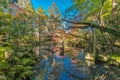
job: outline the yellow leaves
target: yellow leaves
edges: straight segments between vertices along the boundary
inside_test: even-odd
[[[39,23],[46,20],[47,19],[47,15],[46,15],[44,10],[42,9],[44,8],[39,8],[35,11],[36,17],[36,22]]]
[[[32,6],[28,6],[25,8],[26,12],[34,13],[34,8],[33,10]]]
[[[106,1],[103,6],[103,11],[107,12],[111,12],[112,8],[112,0],[106,0]]]
[[[0,18],[8,18],[12,16],[8,13],[2,12],[0,12]]]
[[[0,25],[3,25],[1,26],[5,25],[9,25],[9,24],[11,21],[11,14],[10,14],[6,12],[0,11]]]
[[[107,16],[109,16],[109,13],[105,13],[101,15],[101,17],[102,19],[106,17]]]
[[[45,12],[44,12],[43,8],[38,8],[36,12],[37,14],[41,16],[45,16]]]
[[[105,19],[108,17],[109,18],[110,17],[112,13],[111,14],[112,10],[112,0],[106,0],[102,8],[101,18],[104,20]]]

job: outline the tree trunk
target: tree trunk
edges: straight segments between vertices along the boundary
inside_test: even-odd
[[[118,22],[118,17],[117,4],[117,0],[112,0],[112,4],[113,12],[113,22],[114,20],[116,25]]]
[[[93,38],[93,51],[94,59],[96,62],[96,30],[92,30]]]

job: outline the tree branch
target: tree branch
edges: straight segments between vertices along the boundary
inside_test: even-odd
[[[104,32],[106,32],[113,35],[117,37],[120,37],[120,32],[117,31],[113,29],[105,27],[106,26],[102,26],[95,24],[87,22],[79,22],[70,20],[62,19],[62,21],[64,21],[75,24],[81,24],[79,25],[81,26],[70,26],[67,27],[74,28],[88,28],[89,27],[98,29]],[[82,27],[81,25],[85,25],[83,26]]]

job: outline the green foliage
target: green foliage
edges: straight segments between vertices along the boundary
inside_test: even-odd
[[[25,65],[26,65],[31,62],[31,59],[29,58],[23,58],[21,61],[22,64]]]
[[[1,62],[0,63],[0,70],[7,70],[9,67],[9,65],[7,61],[3,61]]]
[[[112,7],[112,1],[110,0],[104,0],[106,1],[100,0],[74,0],[75,5],[75,9],[76,8],[80,11],[80,15],[81,13],[84,18],[83,20],[87,20],[88,18],[88,21],[91,21],[91,19],[93,20],[92,21],[97,17],[99,17],[99,16],[103,19],[105,19],[111,15]],[[94,18],[89,19],[91,18],[88,17],[93,17],[94,15]]]
[[[1,29],[4,28],[5,26],[9,26],[11,24],[11,14],[7,12],[6,12],[8,9],[7,8],[2,8],[2,7],[0,7],[0,27],[2,27],[2,28],[0,28],[0,33],[3,32]],[[2,6],[1,4],[0,6]],[[7,10],[5,11],[5,10]]]
[[[0,8],[0,35],[4,36],[0,38],[0,42],[2,42],[2,45],[0,45],[0,76],[2,76],[6,79],[3,80],[13,80],[15,78],[16,78],[15,80],[22,80],[27,78],[25,77],[30,77],[33,73],[32,68],[36,63],[36,57],[32,56],[35,54],[32,51],[32,47],[33,47],[35,42],[34,41],[34,33],[35,29],[32,24],[33,20],[35,23],[35,18],[34,14],[36,14],[32,8],[28,6],[25,8],[26,14],[22,14],[21,12],[18,16],[13,16],[9,11],[7,4],[5,8],[4,6],[3,8],[4,2],[1,1],[8,1],[6,0],[0,0],[0,6],[3,6],[1,7]],[[43,13],[42,13],[43,15],[45,14]],[[4,41],[2,40],[5,39]],[[5,53],[6,52],[8,53]],[[1,80],[1,77],[0,79]]]
[[[7,46],[9,47],[4,47],[0,46],[0,52],[5,52],[6,51],[11,52],[12,51],[11,47]]]
[[[33,73],[33,71],[29,70],[27,70],[20,75],[22,77],[26,77],[27,75],[27,77],[32,75]]]

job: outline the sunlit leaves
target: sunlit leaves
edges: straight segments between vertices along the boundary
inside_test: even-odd
[[[36,11],[36,20],[37,24],[42,24],[40,25],[45,24],[45,22],[47,18],[47,17],[44,10],[42,9],[44,8],[39,7]]]
[[[109,18],[111,16],[112,12],[112,0],[106,0],[104,3],[102,12],[101,17],[102,19]]]
[[[60,11],[59,10],[55,3],[52,3],[52,7],[51,5],[48,10],[49,16],[51,16],[57,19],[60,19],[61,17]]]
[[[104,0],[106,1],[100,0],[74,0],[75,5],[80,12],[80,15],[81,13],[84,18],[84,20],[85,20],[89,19],[87,20],[91,21],[90,18],[88,17],[92,17],[91,19],[93,19],[97,17],[102,16],[102,18],[109,16],[111,14],[112,6],[112,1],[110,0]],[[102,8],[102,12],[101,10]],[[95,16],[93,17],[91,16]]]
[[[11,20],[11,16],[10,13],[4,12],[3,9],[0,8],[0,26],[5,26],[10,25]]]
[[[33,15],[34,14],[34,10],[32,6],[27,6],[25,9],[26,16],[27,15]]]

